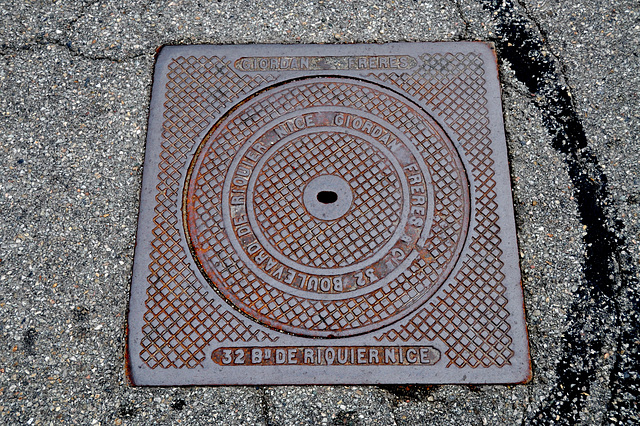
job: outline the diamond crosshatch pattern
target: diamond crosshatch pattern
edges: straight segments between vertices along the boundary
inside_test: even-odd
[[[503,280],[498,220],[495,188],[493,176],[487,113],[482,62],[476,53],[465,54],[423,55],[424,66],[411,74],[392,74],[381,77],[387,83],[398,86],[410,94],[418,97],[429,105],[433,105],[436,111],[464,143],[465,153],[473,164],[473,176],[477,183],[477,214],[478,224],[472,235],[471,254],[456,277],[457,286],[447,291],[444,296],[438,296],[437,303],[430,303],[399,331],[392,329],[383,335],[390,341],[439,337],[449,345],[447,352],[451,364],[459,366],[469,365],[473,367],[495,365],[501,366],[507,364],[513,353],[507,318],[505,291]],[[481,287],[477,285],[479,277],[486,285]]]
[[[453,146],[444,134],[437,133],[420,111],[411,109],[395,94],[382,92],[378,87],[336,78],[302,80],[280,86],[250,100],[223,120],[206,139],[194,164],[186,199],[186,218],[189,223],[188,230],[201,266],[211,278],[212,285],[240,310],[263,323],[293,333],[318,337],[342,337],[372,330],[392,321],[435,291],[450,269],[462,246],[466,228],[465,199],[467,192],[461,164]],[[211,213],[219,214],[218,206],[232,205],[237,193],[232,188],[226,196],[221,190],[228,171],[218,165],[230,163],[245,140],[260,129],[267,129],[283,115],[289,115],[298,111],[308,112],[320,108],[352,110],[356,107],[364,113],[373,113],[380,117],[397,116],[396,131],[408,140],[429,143],[429,148],[421,150],[421,159],[429,169],[435,195],[433,222],[428,234],[424,247],[419,253],[412,248],[414,261],[402,266],[415,272],[408,274],[392,264],[389,254],[369,271],[361,266],[360,278],[342,276],[345,281],[351,278],[352,289],[367,273],[376,279],[368,293],[346,291],[340,298],[325,299],[314,294],[304,295],[290,292],[283,280],[284,276],[298,276],[295,267],[273,280],[259,276],[266,266],[274,264],[258,249],[254,259],[238,258],[239,251],[249,253],[257,244],[251,241],[238,242],[236,251],[227,244],[228,235],[239,237],[237,229],[221,232],[221,221]],[[368,158],[366,151],[353,142],[342,148],[349,154],[353,151],[361,152],[361,160]],[[406,151],[400,151],[410,171],[416,159]],[[362,212],[356,190],[352,210]],[[407,226],[404,234],[416,234],[416,226]],[[241,209],[233,220],[242,222],[245,215]],[[374,222],[376,215],[370,209],[366,222]],[[322,281],[323,268],[316,268],[317,281]],[[305,281],[299,285],[300,289],[309,290],[307,280],[301,275]],[[351,173],[356,173],[360,162],[349,162],[353,167]],[[351,227],[363,219],[352,215]],[[296,224],[297,229],[304,228],[304,223],[299,220]],[[215,242],[222,252],[210,248]],[[214,276],[223,273],[222,282]],[[224,259],[235,259],[228,266]],[[427,181],[423,174],[418,181]],[[227,266],[221,271],[220,264]]]
[[[253,78],[240,78],[219,58],[178,57],[169,67],[165,116],[162,135],[163,143],[157,192],[153,234],[156,238],[152,244],[148,296],[140,355],[150,368],[180,368],[184,367],[193,368],[201,364],[204,359],[204,349],[211,340],[226,336],[227,340],[265,340],[274,338],[239,321],[229,312],[211,307],[202,290],[202,286],[185,262],[187,255],[179,243],[181,237],[177,228],[176,204],[179,197],[178,190],[180,175],[179,170],[186,160],[185,154],[191,149],[194,138],[211,124],[211,118],[220,113],[227,102],[269,80],[269,76],[257,76]],[[230,327],[237,329],[234,333],[224,331]]]
[[[337,133],[321,133],[312,135],[305,135],[272,156],[260,172],[255,190],[255,205],[259,225],[272,244],[286,256],[300,263],[325,268],[348,265],[366,259],[390,239],[399,223],[402,206],[399,179],[388,160],[372,146],[363,141],[356,141],[353,136]],[[327,174],[341,176],[351,185],[354,194],[353,207],[345,217],[331,223],[314,219],[301,205],[303,185],[317,176]],[[301,220],[301,225],[294,224]],[[374,215],[367,215],[369,211]]]
[[[501,383],[527,381],[530,374],[507,166],[493,50],[483,43],[403,43],[379,46],[181,46],[163,48],[157,60],[143,180],[143,193],[132,284],[128,332],[128,373],[134,385],[338,383]],[[346,184],[350,202],[336,219],[318,220],[303,194],[308,183],[321,176],[333,176]],[[360,57],[365,52],[372,52],[366,61],[333,60],[343,55]],[[329,358],[334,351],[345,358]]]

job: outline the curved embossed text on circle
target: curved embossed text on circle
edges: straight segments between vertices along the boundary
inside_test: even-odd
[[[408,206],[408,185],[400,177],[403,169],[396,160],[382,152],[383,146],[378,147],[355,134],[348,134],[335,127],[322,126],[294,133],[292,140],[288,137],[277,143],[256,166],[255,179],[250,179],[248,187],[247,207],[249,220],[254,226],[256,237],[269,252],[289,266],[304,273],[333,275],[349,272],[371,264],[382,256],[400,236],[401,228],[406,222]],[[327,219],[319,218],[307,209],[303,189],[328,173],[347,184],[350,191],[351,200],[348,205],[338,204],[347,208],[344,213]]]
[[[295,334],[318,337],[343,337],[367,332],[396,321],[433,295],[452,270],[464,243],[469,217],[469,196],[464,168],[452,143],[430,116],[405,98],[373,84],[347,78],[319,77],[289,82],[266,90],[240,104],[217,123],[201,144],[191,165],[184,196],[185,222],[190,246],[200,268],[215,290],[250,318],[268,326]],[[295,262],[283,252],[269,248],[270,242],[258,236],[271,226],[298,242],[303,225],[298,219],[284,223],[278,217],[278,212],[291,212],[294,206],[286,201],[296,199],[296,216],[305,210],[304,185],[323,175],[336,175],[321,168],[304,180],[284,183],[287,176],[296,174],[287,168],[303,150],[293,150],[271,167],[268,160],[304,138],[316,138],[315,152],[306,152],[311,159],[322,158],[321,140],[338,137],[326,146],[326,150],[356,140],[342,157],[370,158],[353,152],[358,147],[378,152],[379,159],[401,184],[384,196],[387,201],[397,198],[403,207],[394,237],[369,259],[373,263],[357,262],[335,274],[340,267],[313,266]],[[350,185],[355,200],[354,188],[376,188],[375,180],[380,174],[369,176],[364,172],[357,186],[340,174]],[[273,197],[279,207],[266,212],[257,199]],[[287,198],[272,195],[285,187],[297,195]],[[372,231],[364,224],[361,232],[377,236],[382,230]],[[343,238],[336,232],[332,244],[339,244]],[[373,197],[369,206],[374,212],[377,207]],[[382,215],[392,214],[386,209]]]
[[[409,194],[407,178],[397,158],[387,147],[372,139],[365,142],[369,135],[341,127],[346,114],[348,123],[352,120],[348,117],[355,112],[337,107],[331,113],[321,112],[316,108],[304,109],[304,122],[301,116],[286,114],[271,122],[248,140],[238,151],[225,180],[222,197],[231,205],[246,198],[246,214],[237,211],[239,223],[231,223],[230,241],[240,257],[261,278],[271,282],[277,287],[284,284],[290,287],[282,290],[300,294],[302,289],[314,293],[322,293],[325,298],[340,298],[339,293],[350,292],[351,296],[366,292],[365,288],[372,284],[383,285],[388,278],[389,268],[377,268],[407,230],[409,197],[395,194],[397,200],[403,199],[401,209],[392,209],[399,222],[390,238],[376,248],[375,244],[359,262],[349,259],[347,265],[340,267],[317,267],[296,262],[290,258],[291,252],[287,246],[283,253],[273,247],[262,231],[264,224],[256,219],[254,198],[267,191],[280,197],[276,200],[288,215],[302,209],[299,190],[314,174],[333,166],[334,161],[320,154],[321,165],[317,157],[321,149],[313,144],[302,152],[287,153],[287,158],[300,158],[302,162],[289,161],[287,169],[296,171],[295,176],[289,176],[281,170],[274,171],[267,168],[267,175],[274,177],[269,188],[260,187],[260,191],[256,191],[256,181],[265,167],[265,162],[291,142],[302,138],[307,143],[306,135],[316,134],[331,135],[340,142],[336,145],[350,150],[347,170],[352,188],[356,191],[355,214],[363,216],[356,221],[351,214],[345,216],[352,232],[348,234],[342,230],[337,249],[353,241],[345,236],[352,235],[357,245],[362,248],[363,241],[372,244],[370,207],[376,215],[383,205],[381,196],[389,193],[384,188],[390,181],[401,186],[402,194]],[[377,186],[371,177],[372,168],[361,161],[351,162],[363,154],[363,147],[368,153],[382,151],[381,158],[389,160],[381,177],[382,187]],[[282,271],[264,252],[278,260],[281,264],[306,274],[318,274],[322,275],[300,281],[292,275],[283,282],[270,280],[272,275],[279,279]],[[295,130],[279,140],[273,138],[273,129],[288,121],[305,123],[314,127]],[[315,225],[296,220],[296,229],[291,231],[295,239],[303,235],[304,226],[315,229]],[[377,275],[375,280],[367,279],[371,274],[370,270],[365,278],[362,274],[365,267],[386,271],[384,276]],[[325,283],[324,275],[336,276],[334,285],[327,292],[326,285],[318,287],[318,282]],[[431,204],[425,201],[426,206],[423,210],[421,220],[427,220],[432,210]],[[222,208],[225,223],[229,223],[230,208]],[[326,251],[320,254],[327,259],[327,254],[336,253],[335,248],[325,247]],[[421,165],[424,183],[429,181],[426,166]],[[393,260],[397,263],[403,257],[395,248]],[[405,162],[414,157],[406,152],[401,157]],[[390,140],[391,132],[385,131],[381,139]],[[290,188],[283,198],[282,190],[284,183]],[[247,163],[247,159],[256,159],[254,167]],[[313,159],[311,170],[304,160]],[[411,243],[411,238],[403,238],[403,245]],[[401,136],[395,135],[406,145],[410,143]],[[276,218],[273,225],[277,227],[283,224]],[[358,117],[354,122],[362,124],[364,117]],[[381,136],[380,131],[373,130],[374,135]],[[356,111],[358,115],[367,116],[362,111]],[[342,139],[350,141],[348,148]],[[358,183],[364,181],[369,181],[364,186]],[[315,250],[324,250],[316,244]],[[291,191],[297,191],[297,195],[292,196]],[[376,120],[370,114],[368,120]],[[352,143],[354,138],[361,142]],[[363,204],[363,198],[369,202]],[[312,237],[306,240],[316,240]]]

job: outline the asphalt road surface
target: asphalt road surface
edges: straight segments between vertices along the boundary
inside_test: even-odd
[[[494,0],[374,1],[0,1],[0,146],[2,150],[0,184],[0,418],[2,424],[223,424],[308,425],[521,424],[639,424],[640,224],[640,4],[637,0],[613,1]],[[134,388],[127,384],[124,367],[124,341],[152,72],[156,49],[163,44],[322,43],[378,43],[400,41],[454,41],[459,40],[493,41],[497,47],[529,335],[534,376],[530,384],[511,386],[374,386]]]

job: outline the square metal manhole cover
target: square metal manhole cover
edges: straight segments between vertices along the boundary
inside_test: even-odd
[[[496,60],[492,46],[481,43],[414,43],[410,44],[324,46],[320,45],[184,46],[164,47],[158,56],[154,75],[128,325],[128,369],[135,385],[240,384],[518,383],[531,377]]]

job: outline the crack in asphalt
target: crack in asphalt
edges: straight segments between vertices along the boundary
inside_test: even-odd
[[[266,390],[268,389],[265,387],[261,387],[260,390],[261,395],[260,396],[260,400],[261,410],[264,421],[264,425],[267,426],[271,426],[272,424],[270,420],[269,419],[269,406]]]
[[[42,37],[31,42],[19,45],[4,44],[0,45],[0,57],[4,57],[9,56],[14,53],[29,51],[34,52],[40,49],[52,46],[63,48],[72,56],[92,61],[105,61],[117,63],[122,63],[141,58],[153,54],[151,53],[141,52],[119,58],[106,55],[92,55],[81,52],[78,48],[73,48],[71,42],[64,42],[60,40]]]
[[[540,40],[543,44],[546,49],[552,54],[554,58],[560,66],[559,67],[564,78],[565,77],[564,73],[564,67],[562,66],[562,62],[559,56],[556,54],[548,43],[548,34],[541,23],[529,10],[525,2],[521,0],[515,0],[518,5],[524,10],[524,16],[531,22],[535,25],[537,31],[541,36]]]
[[[464,28],[462,32],[459,36],[454,39],[458,40],[464,40],[469,38],[470,30],[470,22],[466,18],[462,9],[462,5],[460,4],[460,0],[451,0],[451,1],[455,8],[460,19],[464,24]]]
[[[389,401],[390,405],[390,409],[389,411],[391,415],[392,424],[395,426],[399,425],[398,424],[398,421],[397,416],[395,410],[397,408],[397,404],[396,407],[394,407],[392,406],[391,401]]]
[[[85,16],[90,8],[101,1],[102,0],[94,0],[87,2],[81,9],[77,16],[68,21],[68,25],[69,29],[72,26]]]
[[[61,47],[69,51],[72,56],[89,60],[102,61],[108,61],[117,63],[121,63],[140,58],[153,53],[148,53],[143,51],[133,54],[117,57],[106,55],[93,55],[81,52],[79,48],[74,48],[71,41],[65,41],[61,38],[50,37],[43,33],[35,35],[34,41],[18,45],[7,43],[0,44],[0,57],[5,56],[9,56],[11,53],[23,51],[34,51],[39,47],[56,46]],[[102,1],[100,0],[91,0],[84,5],[76,16],[68,20],[63,26],[64,31],[61,36],[68,39],[69,34],[76,23],[86,16],[90,8]]]

